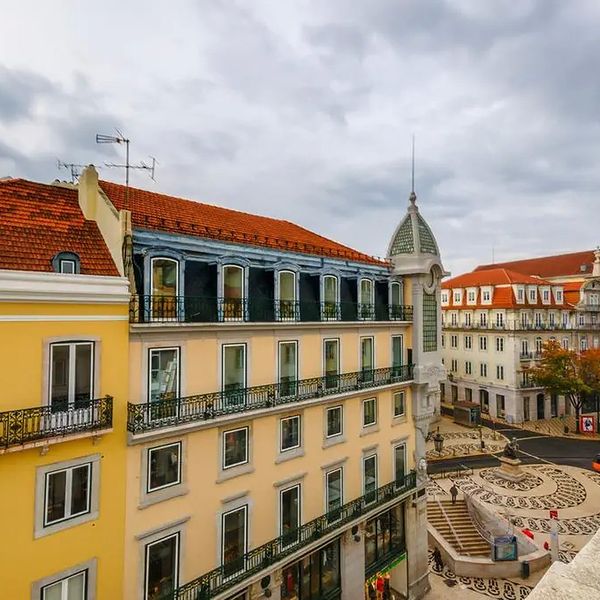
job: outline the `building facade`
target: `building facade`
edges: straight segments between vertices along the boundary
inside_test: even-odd
[[[94,219],[85,219],[78,204],[77,190],[8,179],[0,181],[0,358],[2,362],[0,408],[0,518],[4,541],[0,548],[0,578],[3,598],[41,600],[122,598],[125,529],[126,447],[124,437],[126,418],[128,346],[128,282],[120,273]]]
[[[575,412],[563,397],[545,393],[530,380],[526,370],[540,358],[544,343],[552,339],[557,341],[565,348],[581,351],[589,347],[600,347],[600,251],[481,266],[471,272],[443,282],[442,296],[444,361],[449,378],[441,385],[441,402],[450,405],[458,401],[479,403],[483,414],[517,423],[530,420],[547,419]]]

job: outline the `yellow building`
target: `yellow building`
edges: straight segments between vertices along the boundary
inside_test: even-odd
[[[122,597],[124,555],[126,448],[124,437],[128,388],[128,281],[121,276],[120,244],[109,249],[100,234],[105,225],[94,221],[105,213],[93,207],[85,219],[78,203],[78,192],[68,186],[44,185],[16,179],[0,180],[0,413],[0,528],[3,538],[0,548],[0,596],[7,600],[113,600]],[[112,213],[118,232],[120,214]]]
[[[124,598],[139,600],[175,598],[187,600],[277,598],[295,600],[363,598],[376,573],[389,572],[391,585],[409,598],[421,598],[428,589],[424,443],[442,373],[440,356],[439,281],[443,271],[437,245],[412,196],[409,208],[390,245],[388,262],[374,259],[289,223],[98,181],[94,169],[86,169],[79,184],[87,196],[131,212],[133,239],[131,280],[136,282],[130,310],[130,358]]]

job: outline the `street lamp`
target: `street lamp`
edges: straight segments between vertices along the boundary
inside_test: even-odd
[[[436,433],[433,437],[434,446],[435,450],[438,454],[439,455],[441,455],[443,447],[444,440],[443,436],[439,433],[439,428],[438,426]]]

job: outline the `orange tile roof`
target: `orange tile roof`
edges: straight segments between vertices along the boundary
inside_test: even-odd
[[[490,285],[517,284],[552,285],[544,280],[503,268],[495,268],[493,269],[476,271],[460,275],[447,280],[442,283],[442,289],[474,287]]]
[[[100,181],[100,186],[117,209],[129,208],[132,213],[132,223],[135,228],[155,230],[220,240],[228,242],[274,248],[287,251],[331,257],[344,260],[349,260],[383,266],[387,266],[386,262],[374,258],[312,232],[288,221],[261,216],[135,188],[130,188],[128,202],[125,196],[125,186],[107,181]]]
[[[80,258],[81,274],[119,276],[118,271],[104,242],[96,223],[85,219],[79,208],[77,190],[55,185],[42,184],[20,179],[2,179],[0,183],[0,269],[53,272],[51,261],[56,254],[62,251],[75,252]]]
[[[476,267],[475,271],[480,271],[501,268],[508,268],[525,274],[548,278],[549,277],[572,276],[578,275],[581,276],[590,275],[592,271],[592,264],[594,261],[594,254],[592,250],[586,251],[534,258],[501,263],[481,265]],[[581,271],[581,265],[586,265],[586,271]]]

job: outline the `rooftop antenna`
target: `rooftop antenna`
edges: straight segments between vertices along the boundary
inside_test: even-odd
[[[415,136],[413,132],[412,139],[412,159],[411,180],[411,193],[413,194],[415,193],[414,184],[415,162]]]
[[[70,172],[71,178],[71,183],[75,183],[79,178],[81,173],[81,169],[85,168],[87,165],[72,163],[67,163],[57,158],[57,169],[64,169]]]

